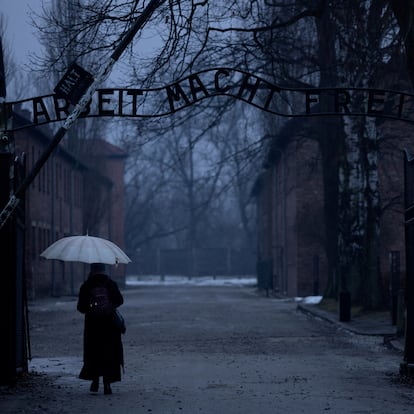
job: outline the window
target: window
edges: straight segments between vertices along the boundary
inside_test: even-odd
[[[38,174],[37,177],[38,185],[38,189],[40,193],[42,188],[41,183],[42,185],[41,180],[41,174]],[[40,157],[40,150],[38,150],[37,153],[37,161]]]
[[[31,230],[30,242],[31,254],[32,260],[36,260],[37,255],[36,254],[36,227],[32,225]]]

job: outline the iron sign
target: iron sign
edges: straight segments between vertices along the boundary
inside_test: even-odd
[[[62,98],[74,105],[76,105],[82,96],[93,82],[93,76],[77,64],[73,63],[56,86],[54,90],[57,98]]]
[[[186,77],[164,87],[149,89],[104,88],[96,90],[83,109],[81,117],[133,117],[149,118],[169,115],[202,100],[217,96],[226,96],[238,99],[266,112],[285,117],[345,116],[367,116],[414,122],[414,94],[389,90],[365,88],[287,88],[276,85],[258,76],[236,69],[222,67],[204,70]],[[70,105],[77,101],[82,90],[86,89],[93,78],[75,63],[55,88],[56,94],[46,95],[14,102],[5,103],[11,112],[17,104],[25,103],[25,108],[31,108],[31,117],[23,128],[59,121],[66,120],[70,112]]]

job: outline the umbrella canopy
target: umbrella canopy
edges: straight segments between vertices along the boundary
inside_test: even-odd
[[[55,259],[65,261],[70,261],[88,263],[101,263],[113,265],[120,263],[127,263],[132,261],[129,258],[117,245],[110,241],[102,238],[87,235],[83,236],[75,236],[65,237],[55,242],[42,252],[39,256],[49,259]]]

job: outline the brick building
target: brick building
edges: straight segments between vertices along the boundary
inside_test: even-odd
[[[25,244],[25,271],[29,297],[35,298],[39,296],[77,294],[80,285],[87,275],[89,266],[85,264],[44,259],[39,256],[42,251],[53,242],[65,236],[87,234],[109,239],[124,249],[124,165],[127,154],[119,148],[103,140],[82,140],[85,145],[80,153],[85,155],[74,155],[61,144],[49,158],[25,194],[26,217]],[[25,154],[26,170],[29,172],[36,161],[50,143],[53,133],[46,127],[37,127],[17,130],[14,135],[16,144],[16,153]],[[125,264],[117,267],[108,267],[110,274],[122,285],[124,281]],[[15,128],[25,124],[24,112],[14,114]]]
[[[322,171],[318,144],[309,137],[311,133],[311,120],[294,119],[287,122],[271,143],[263,166],[263,170],[257,180],[253,193],[256,198],[257,208],[258,256],[258,277],[263,279],[264,287],[269,288],[289,297],[315,295],[323,295],[327,281],[327,258],[324,245],[323,190]],[[407,149],[412,152],[414,147],[410,134],[410,125],[395,121],[382,123],[379,127],[378,132],[380,149],[379,170],[379,185],[382,208],[380,250],[380,271],[384,290],[388,290],[390,283],[390,254],[396,254],[400,264],[400,281],[402,285],[405,275],[403,193],[403,150]]]

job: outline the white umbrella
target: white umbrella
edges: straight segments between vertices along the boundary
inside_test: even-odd
[[[55,259],[65,261],[70,261],[88,263],[103,263],[113,265],[120,263],[127,263],[132,261],[129,258],[117,245],[110,241],[102,238],[87,235],[83,236],[75,236],[65,237],[55,242],[43,251],[39,256],[49,259]]]

